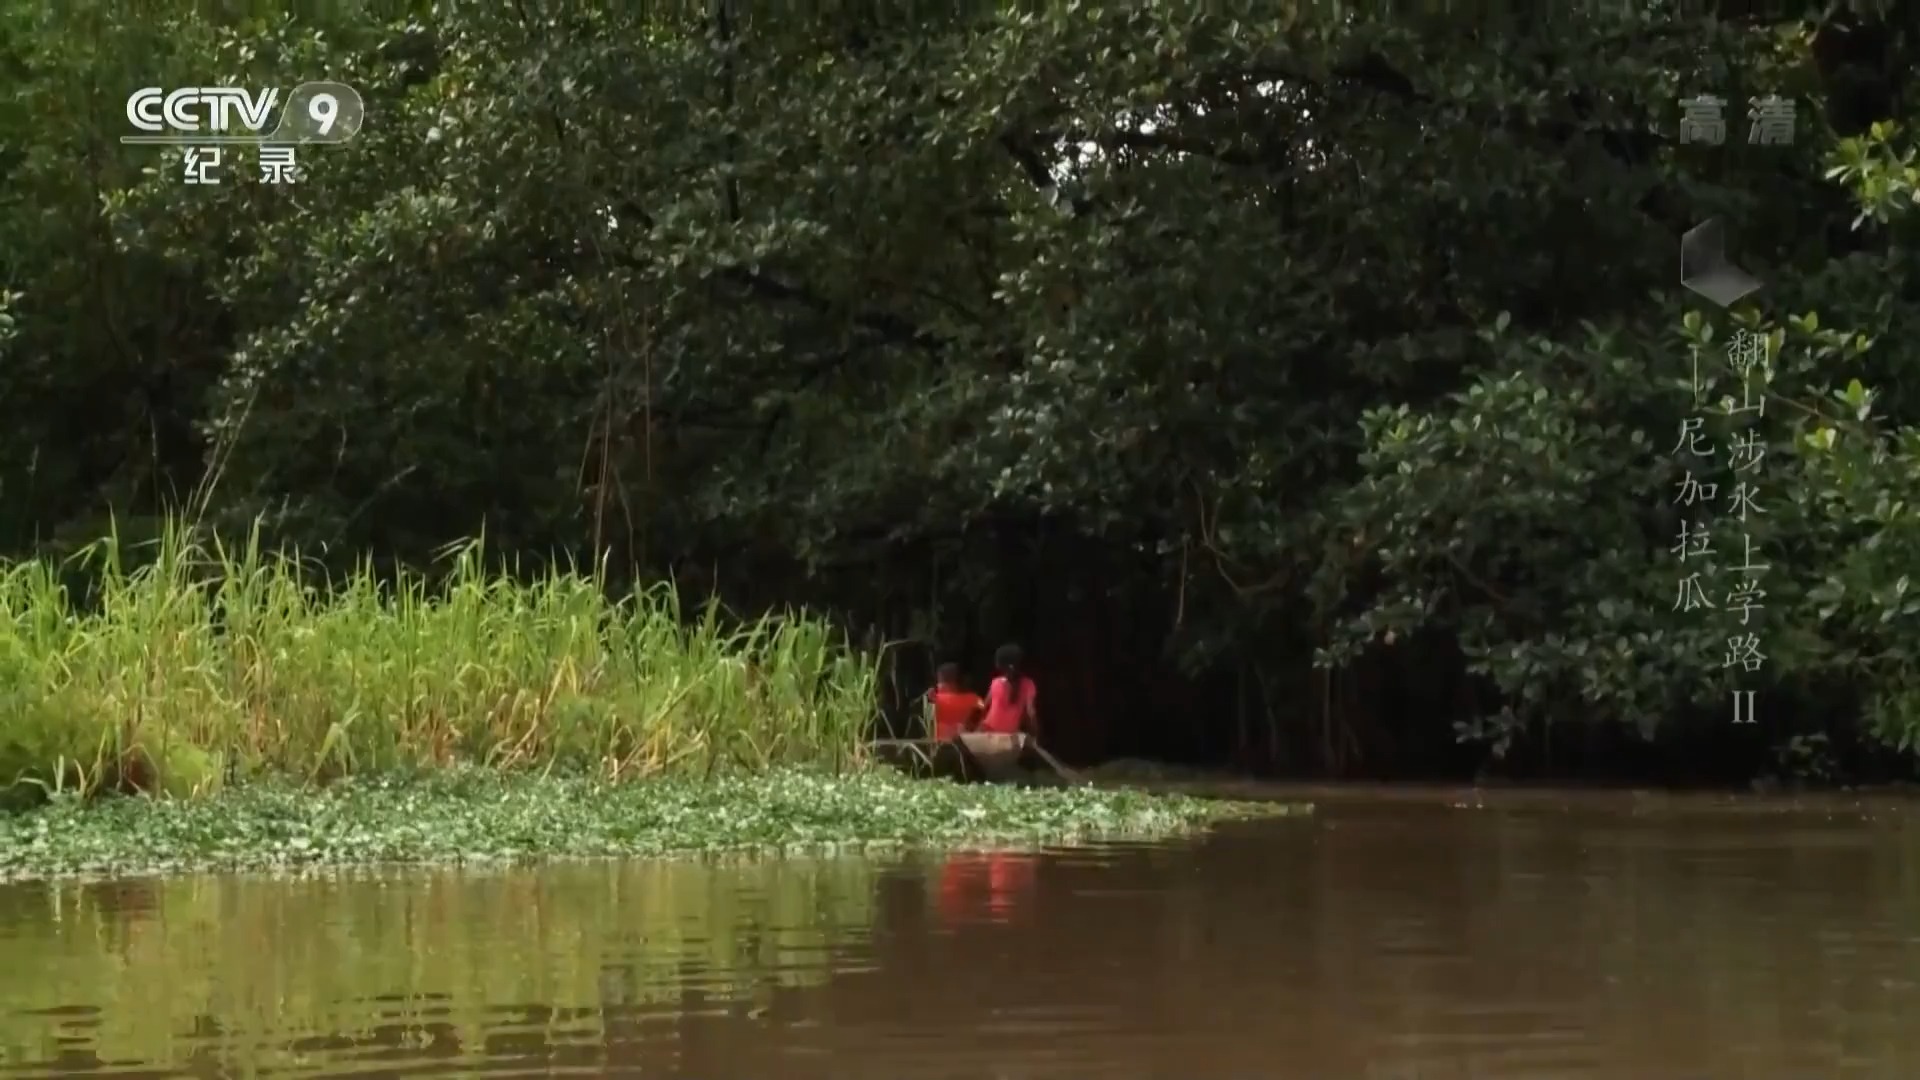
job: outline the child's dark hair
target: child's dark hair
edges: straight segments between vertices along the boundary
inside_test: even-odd
[[[961,669],[959,663],[947,662],[939,665],[936,671],[936,679],[939,684],[959,684],[961,677]]]
[[[1022,692],[1020,668],[1023,660],[1022,650],[1016,644],[1005,644],[996,651],[994,660],[995,668],[1005,677],[1007,684],[1007,701],[1011,704],[1016,704],[1021,700]]]

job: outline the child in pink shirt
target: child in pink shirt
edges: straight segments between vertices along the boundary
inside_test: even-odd
[[[985,718],[980,727],[980,731],[1004,734],[1015,734],[1024,730],[1037,737],[1036,687],[1034,681],[1021,673],[1023,654],[1017,645],[1008,644],[1001,647],[995,654],[995,667],[999,674],[991,683],[987,697]]]

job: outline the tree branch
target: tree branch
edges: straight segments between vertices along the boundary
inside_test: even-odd
[[[718,277],[762,298],[796,304],[818,315],[831,316],[837,306],[827,299],[801,286],[787,283],[762,273],[735,266],[721,271]],[[949,341],[901,317],[887,312],[856,312],[845,313],[852,323],[887,343],[931,353],[940,353],[948,347]]]

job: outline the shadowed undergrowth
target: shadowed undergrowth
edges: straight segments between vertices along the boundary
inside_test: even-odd
[[[116,537],[94,544],[67,566],[36,559],[0,566],[0,781],[13,795],[118,790],[202,796],[230,780],[268,777],[302,783],[462,764],[506,771],[542,768],[611,779],[857,763],[873,698],[874,668],[823,621],[803,613],[767,616],[744,626],[723,623],[714,605],[690,621],[667,585],[616,602],[583,574],[556,571],[529,581],[489,571],[478,541],[451,552],[445,577],[377,577],[369,568],[328,580],[306,571],[298,553],[198,543],[171,527],[150,550],[125,553]],[[84,602],[67,581],[89,582]]]

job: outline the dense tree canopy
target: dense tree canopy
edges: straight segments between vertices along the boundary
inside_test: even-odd
[[[0,114],[0,545],[51,554],[179,507],[312,550],[410,565],[475,532],[516,557],[602,560],[614,582],[665,576],[743,607],[802,602],[834,611],[871,642],[911,639],[980,663],[1000,637],[1024,640],[1050,700],[1050,738],[1070,754],[1226,755],[1261,768],[1353,774],[1466,769],[1497,759],[1530,769],[1685,768],[1709,775],[1906,771],[1919,727],[1919,375],[1911,205],[1920,199],[1907,77],[1920,50],[1914,4],[1820,7],[1763,17],[1663,1],[1479,16],[1314,4],[966,5],[939,13],[763,14],[720,0],[703,13],[529,1],[422,7],[406,18],[120,20],[95,5],[9,5],[0,45],[9,85]],[[126,94],[141,86],[281,86],[323,77],[358,87],[369,115],[351,144],[304,148],[301,183],[186,186],[172,151],[120,144]],[[1690,466],[1671,452],[1694,416],[1715,446],[1756,431],[1767,450],[1747,533],[1767,564],[1764,604],[1742,628],[1714,584],[1711,610],[1677,611],[1681,524],[1713,521],[1721,576],[1742,548],[1726,463]],[[1720,215],[1765,289],[1726,312],[1678,287],[1679,234]],[[1723,350],[1742,332],[1770,342],[1764,418],[1707,407],[1740,389]],[[1745,102],[1775,93],[1799,105],[1790,145],[1748,145]],[[1681,141],[1679,100],[1703,92],[1729,100],[1724,145]],[[1756,673],[1725,664],[1729,638],[1753,631],[1767,659]],[[1760,724],[1731,724],[1733,688],[1760,690]],[[1681,501],[1688,469],[1720,491],[1713,511]]]

